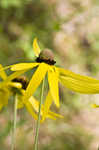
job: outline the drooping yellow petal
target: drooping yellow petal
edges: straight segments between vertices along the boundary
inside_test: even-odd
[[[64,117],[60,115],[53,112],[49,110],[48,111],[48,112],[44,118],[44,105],[42,104],[41,111],[41,115],[42,117],[41,122],[42,122],[47,118],[49,118],[55,120],[58,118],[62,118]],[[36,100],[33,96],[29,98],[29,103],[30,101],[31,105],[36,112],[38,113],[39,109],[39,102],[40,101]]]
[[[70,89],[75,92],[86,94],[98,94],[99,92],[99,80],[89,77],[80,75],[78,74],[76,74],[70,71],[64,69],[58,68],[57,68],[59,72],[60,76],[59,74],[60,81],[64,86]]]
[[[47,114],[46,118],[51,118],[49,119],[55,120],[58,118],[53,115]],[[45,119],[44,121],[42,118],[41,123],[45,121]]]
[[[57,68],[58,72],[59,72],[60,76],[65,77],[70,77],[79,81],[84,81],[90,83],[99,83],[99,80],[96,79],[91,77],[85,76],[78,74],[71,72],[73,71],[66,70],[62,68]]]
[[[4,80],[8,77],[7,76],[4,70],[3,71],[3,67],[0,63],[0,71],[1,69],[0,73],[0,77]]]
[[[17,108],[20,109],[24,107],[25,105],[26,107],[31,115],[32,115],[33,118],[37,120],[37,116],[38,118],[37,114],[39,110],[39,101],[34,98],[33,96],[29,98],[30,99],[24,102],[26,103],[23,103],[23,96],[21,95],[19,95],[17,96],[18,100],[18,104]],[[42,121],[40,122],[42,122],[47,118],[49,118],[55,120],[58,118],[64,118],[62,116],[53,112],[49,111],[45,118],[40,120]],[[41,115],[43,118],[44,112],[44,107],[42,103],[41,111]]]
[[[28,111],[36,121],[38,119],[38,115],[35,113],[31,104],[28,100],[26,103],[25,101],[25,105]]]
[[[23,96],[25,92],[25,90],[21,90],[21,94],[23,95],[17,95],[18,104],[17,107],[19,109],[23,108],[25,106],[28,111],[32,117],[36,120],[38,119],[38,117],[34,110],[33,106],[32,105],[29,100],[25,101],[23,101]]]
[[[42,117],[42,120],[45,120],[46,116],[47,116],[51,105],[53,100],[51,95],[50,91],[49,91],[44,102],[44,113]]]
[[[39,101],[37,100],[32,96],[31,96],[28,101],[29,101],[31,105],[37,114],[38,114],[39,110]],[[43,105],[42,103],[41,110],[41,114],[40,114],[42,118],[43,116],[43,111],[44,113],[43,109],[44,111]],[[43,120],[47,118],[45,118],[42,120],[41,118],[41,122],[45,121]]]
[[[48,69],[48,65],[44,63],[40,63],[40,64],[32,77],[27,88],[24,96],[25,100],[30,98],[33,94],[37,88],[40,84],[41,82],[44,78],[46,74]]]
[[[33,68],[37,66],[39,64],[37,63],[18,63],[20,64],[15,64],[11,66],[11,70],[14,71],[28,70]]]
[[[35,53],[36,56],[38,57],[39,56],[40,52],[41,51],[39,46],[37,42],[37,38],[35,38],[33,42],[33,49]]]
[[[11,81],[22,74],[26,72],[28,70],[23,70],[21,71],[17,71],[13,73],[7,77],[7,81]]]
[[[58,74],[56,70],[55,71],[55,67],[54,70],[51,66],[51,69],[48,70],[48,81],[51,94],[54,101],[57,107],[59,107],[59,94],[58,81]]]
[[[49,111],[49,115],[54,117],[57,118],[63,118],[65,117],[61,115],[53,112],[51,111]]]
[[[13,87],[20,89],[22,88],[22,84],[20,83],[14,82],[10,82],[9,81],[8,86]]]
[[[86,82],[82,80],[78,80],[70,77],[65,77],[61,76],[60,78],[60,82],[67,88],[68,88],[73,91],[76,92],[86,94],[98,94],[99,92],[99,83],[94,83]]]
[[[6,78],[6,80],[4,80],[4,81],[0,83],[0,87],[4,86],[8,84],[8,82],[12,81],[14,79],[27,71],[28,70],[24,70],[22,71],[18,71],[13,73]]]
[[[64,118],[62,115],[54,113],[55,112],[49,111],[49,113],[48,113],[46,118],[49,118],[55,120],[58,118]],[[42,122],[44,121],[43,119]]]
[[[31,96],[28,101],[30,102],[34,110],[38,113],[39,111],[39,104],[38,100],[37,100],[32,96]]]
[[[8,102],[10,94],[9,90],[8,90],[5,88],[1,89],[0,90],[0,110],[5,106],[9,103]]]

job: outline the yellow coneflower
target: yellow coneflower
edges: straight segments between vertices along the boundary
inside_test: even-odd
[[[9,100],[11,95],[16,92],[16,96],[17,94],[16,98],[18,99],[18,104],[17,108],[19,109],[24,107],[25,106],[34,119],[37,119],[38,117],[37,112],[38,114],[39,106],[39,101],[37,100],[32,96],[26,101],[23,100],[23,99],[27,85],[28,85],[28,82],[26,78],[24,77],[20,77],[13,79],[14,80],[8,82],[3,86],[0,87],[0,110],[5,106],[8,104],[8,100]],[[58,117],[62,118],[62,116],[53,112],[49,110],[48,114],[44,117],[43,118],[44,112],[44,106],[42,105],[41,111],[41,115],[43,119],[41,120],[44,121],[46,117],[47,118],[50,118],[55,120]],[[1,73],[0,71],[0,76],[2,79],[3,80],[7,80],[8,77],[9,79],[9,76],[7,77],[6,73],[5,73],[1,64],[0,65],[0,69],[2,69]],[[2,83],[1,81],[0,85]],[[48,96],[47,97],[48,99]]]
[[[25,100],[29,99],[36,90],[40,84],[43,80],[46,74],[48,74],[48,81],[49,85],[50,95],[52,98],[52,99],[58,108],[59,106],[59,88],[58,86],[59,82],[63,84],[66,88],[68,88],[73,91],[80,93],[87,94],[95,94],[99,93],[99,80],[97,80],[93,78],[76,74],[68,70],[61,68],[57,67],[54,65],[55,63],[54,57],[51,51],[45,50],[46,51],[41,51],[38,45],[37,40],[38,39],[34,39],[33,45],[33,49],[37,58],[36,57],[36,62],[30,63],[22,63],[16,64],[11,66],[11,70],[14,71],[16,71],[16,74],[21,74],[22,71],[25,72],[29,70],[29,69],[33,69],[34,67],[38,67],[37,68],[31,79],[29,84],[26,90],[24,97]],[[49,101],[46,102],[46,107],[47,105],[51,105],[52,101],[50,103],[50,98]],[[51,106],[47,106],[49,107]]]
[[[8,101],[10,97],[12,94],[11,90],[9,89],[13,87],[19,89],[21,89],[22,85],[20,83],[16,83],[9,81],[11,82],[6,82],[8,83],[4,86],[0,86],[0,110],[9,103],[8,102]],[[0,69],[3,71],[0,71],[0,78],[3,80],[0,84],[4,81],[8,80],[7,79],[7,76],[3,69],[2,65],[0,63]]]

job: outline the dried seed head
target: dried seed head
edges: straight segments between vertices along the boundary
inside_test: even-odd
[[[41,63],[42,62],[46,63],[50,65],[53,65],[57,62],[55,61],[54,60],[54,56],[53,52],[48,49],[46,49],[42,51],[39,56],[36,60],[37,62]]]
[[[39,56],[40,59],[49,60],[51,61],[54,60],[54,55],[52,51],[48,49],[46,49],[42,51],[41,52]]]
[[[17,82],[22,84],[22,89],[26,89],[28,85],[29,81],[28,80],[25,76],[22,76],[18,77],[12,80],[13,82]]]

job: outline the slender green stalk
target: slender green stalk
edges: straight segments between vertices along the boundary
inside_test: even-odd
[[[36,132],[34,144],[34,149],[32,150],[37,150],[38,148],[38,138],[40,125],[40,121],[41,107],[43,99],[44,89],[44,85],[45,79],[44,79],[42,84],[41,95],[39,106],[38,118],[36,128]]]
[[[13,126],[12,137],[11,150],[14,150],[15,148],[15,140],[16,132],[16,128],[17,114],[17,96],[15,96],[14,110],[14,119]]]

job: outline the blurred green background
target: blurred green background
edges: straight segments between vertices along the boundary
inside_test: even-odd
[[[98,79],[99,77],[99,0],[85,0],[87,1],[79,0],[0,0],[0,63],[4,66],[20,62],[30,62],[34,61],[34,54],[32,48],[32,43],[34,38],[37,37],[40,45],[41,49],[48,48],[54,52],[57,65],[62,67],[84,75],[92,76]],[[99,140],[99,120],[98,118],[99,110],[91,108],[90,106],[93,102],[99,104],[98,100],[99,96],[97,95],[81,95],[70,91],[60,86],[60,91],[61,107],[58,111],[55,107],[54,110],[63,115],[65,119],[57,119],[56,121],[50,120],[46,120],[45,123],[41,124],[39,140],[39,149],[42,150],[98,150]],[[16,146],[16,150],[32,150],[35,132],[35,122],[24,109],[18,111],[17,129]],[[0,114],[0,150],[9,150],[11,142],[11,134],[13,114],[13,106],[9,104]],[[39,91],[36,95],[39,97]],[[26,75],[30,76],[31,72]]]

